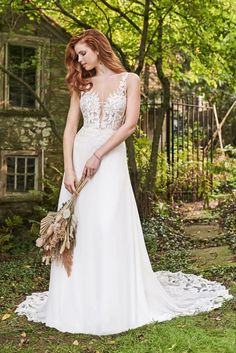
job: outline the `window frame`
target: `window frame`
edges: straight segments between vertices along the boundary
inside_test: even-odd
[[[8,70],[9,45],[14,45],[26,47],[31,47],[35,48],[37,60],[36,73],[36,93],[42,101],[44,101],[46,88],[46,84],[48,84],[49,80],[50,71],[48,65],[48,59],[44,55],[48,55],[50,46],[50,40],[49,38],[33,36],[27,35],[27,36],[16,34],[10,34],[1,32],[0,35],[0,41],[1,45],[0,52],[0,63]],[[40,110],[40,106],[37,100],[35,100],[35,107],[22,107],[18,106],[10,105],[9,100],[9,77],[5,72],[0,72],[0,109],[8,110],[23,111],[36,111]]]
[[[24,196],[24,198],[30,197],[31,192],[39,191],[43,191],[43,186],[42,179],[44,175],[44,151],[43,149],[36,151],[19,150],[15,151],[11,150],[0,150],[0,168],[1,166],[0,173],[0,197],[20,197]],[[35,187],[33,190],[23,191],[7,191],[7,157],[35,157],[36,161],[35,162]]]

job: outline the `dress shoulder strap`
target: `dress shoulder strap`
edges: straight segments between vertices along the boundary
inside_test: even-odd
[[[127,82],[128,72],[124,72],[124,74],[122,74],[122,77],[120,81],[120,88],[122,91],[122,93],[125,93],[126,91],[126,86]]]
[[[129,73],[128,72],[124,72],[124,74],[122,76],[122,80],[125,81],[126,81]]]

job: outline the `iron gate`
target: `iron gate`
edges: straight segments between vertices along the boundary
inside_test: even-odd
[[[213,161],[213,149],[212,136],[215,128],[213,110],[209,103],[203,100],[202,97],[191,96],[172,100],[170,108],[165,117],[159,142],[157,182],[157,188],[165,190],[168,196],[178,200],[189,201],[194,201],[202,199],[212,190],[213,175],[211,166]],[[158,111],[160,107],[160,100],[154,97],[145,101],[142,106],[142,117],[139,124],[140,129],[139,134],[144,133],[151,141],[153,136],[153,129],[158,118]]]

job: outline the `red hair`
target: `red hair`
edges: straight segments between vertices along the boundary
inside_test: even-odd
[[[77,60],[77,55],[74,48],[75,44],[81,41],[82,42],[87,44],[93,51],[97,51],[99,53],[99,57],[102,63],[108,68],[116,73],[121,73],[125,71],[125,70],[120,61],[116,55],[113,51],[111,46],[107,38],[104,34],[99,31],[95,29],[88,29],[77,35],[72,36],[66,48],[65,55],[65,64],[67,68],[67,72],[65,80],[68,85],[71,95],[75,91],[80,95],[81,91],[86,91],[91,89],[93,85],[90,78],[96,75],[96,68],[86,71]]]

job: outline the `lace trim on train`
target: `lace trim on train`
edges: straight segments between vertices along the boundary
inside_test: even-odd
[[[42,292],[34,292],[30,295],[26,296],[26,297],[25,301],[24,301],[18,305],[15,311],[19,315],[26,315],[27,319],[30,321],[38,322],[42,322],[44,323],[45,321],[39,314],[40,309],[46,304],[48,296],[49,291],[46,291]]]
[[[196,298],[196,302],[194,303],[194,307],[190,308],[186,307],[186,312],[185,310],[177,314],[182,315],[191,315],[195,313],[207,311],[217,308],[221,306],[225,300],[229,300],[233,298],[233,297],[229,292],[224,285],[216,281],[211,281],[204,278],[201,275],[187,274],[180,271],[174,273],[169,271],[159,271],[155,273],[156,277],[168,293],[172,295],[182,295],[184,296],[191,292]]]
[[[199,294],[199,298],[197,297],[193,307],[191,308],[187,307],[179,312],[171,312],[166,317],[166,319],[173,317],[184,315],[190,315],[214,309],[220,307],[224,301],[232,299],[233,297],[223,285],[215,281],[211,281],[199,276],[192,274],[186,274],[180,271],[175,273],[167,271],[159,271],[154,273],[156,277],[160,282],[168,293],[172,295],[177,294],[184,294],[191,293],[195,295]],[[30,295],[26,297],[25,301],[24,301],[18,305],[15,311],[19,315],[27,315],[28,320],[36,322],[45,322],[45,318],[40,317],[40,310],[46,303],[48,296],[48,290],[43,292],[34,292]]]

